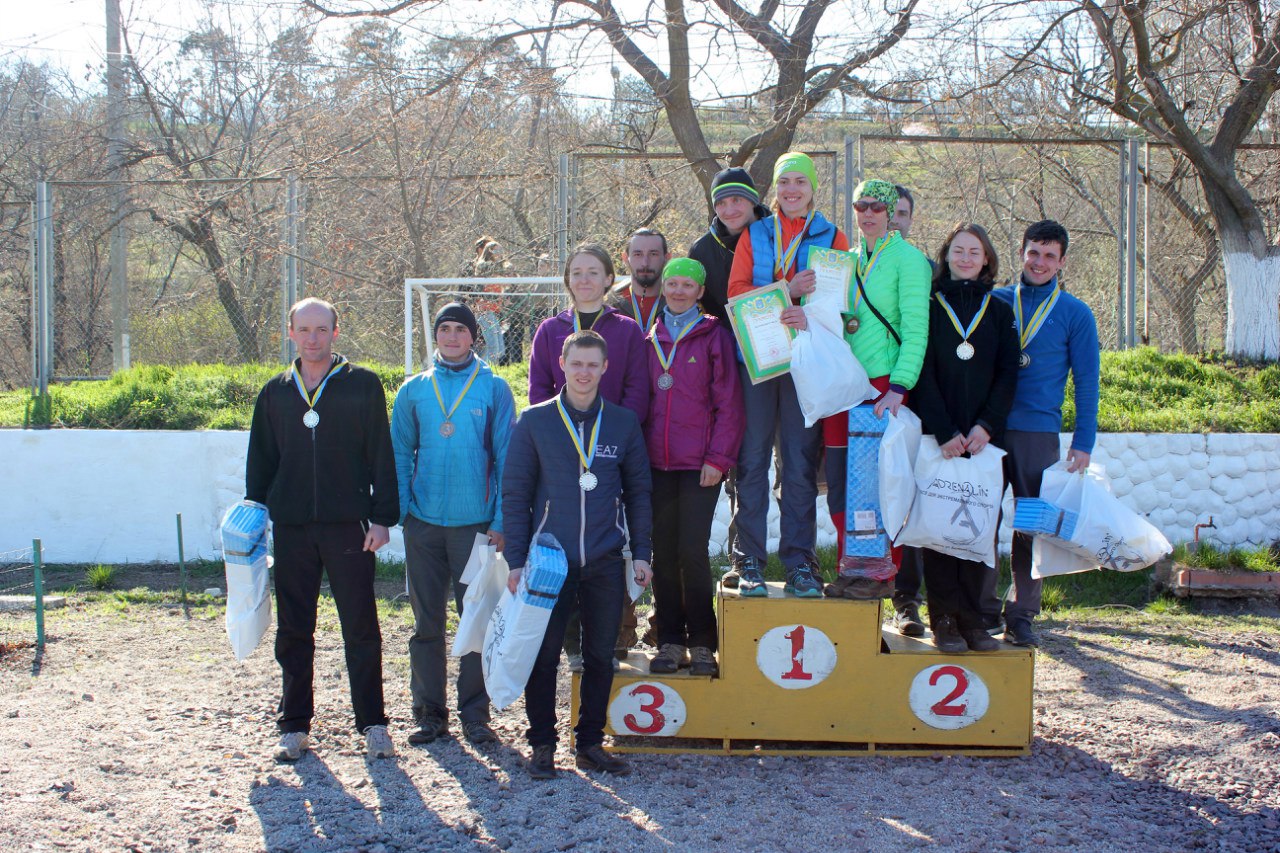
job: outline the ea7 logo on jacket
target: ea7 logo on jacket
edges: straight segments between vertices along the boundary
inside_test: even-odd
[[[618,458],[618,445],[597,444],[596,449],[596,456],[604,458]]]

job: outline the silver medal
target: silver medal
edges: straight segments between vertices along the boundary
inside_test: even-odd
[[[320,415],[313,409],[309,409],[304,415],[302,419],[304,426],[310,429],[315,429],[318,425],[320,421]]]
[[[595,489],[598,484],[598,479],[596,475],[590,471],[586,471],[580,476],[579,481],[580,488],[584,491],[590,491]]]
[[[966,361],[971,360],[975,353],[974,346],[966,340],[960,343],[956,348],[956,354],[959,359]]]
[[[1025,351],[1020,352],[1018,363],[1020,368],[1025,368],[1031,364],[1031,356]]]
[[[440,425],[439,432],[442,437],[447,438],[451,437],[455,431],[455,425],[450,421],[446,420]]]
[[[674,380],[672,376],[669,372],[664,372],[658,377],[657,384],[658,388],[662,390],[668,390],[672,388],[674,384]]]

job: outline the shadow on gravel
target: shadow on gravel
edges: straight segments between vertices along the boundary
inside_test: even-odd
[[[1027,814],[1048,811],[1060,819],[1076,811],[1088,812],[1087,843],[1084,838],[1074,849],[1105,849],[1124,838],[1140,849],[1220,850],[1280,850],[1280,810],[1269,806],[1248,810],[1225,801],[1243,795],[1232,786],[1222,786],[1217,797],[1173,787],[1156,776],[1171,762],[1186,755],[1186,745],[1177,745],[1161,751],[1154,750],[1137,763],[1141,769],[1125,771],[1081,748],[1036,737],[1032,750],[1041,764],[1039,772],[1021,777],[1017,785],[1004,791],[1006,804],[995,809],[994,838],[1000,838],[1011,824],[1001,824],[1002,818],[1016,823]],[[1014,834],[1015,839],[1041,845],[1045,839]],[[1043,773],[1045,761],[1053,765],[1050,773]],[[1012,759],[1009,765],[1017,767],[1019,759]],[[1207,782],[1202,785],[1213,789],[1214,783]]]
[[[383,816],[349,793],[323,760],[313,750],[292,766],[303,783],[295,787],[274,774],[269,775],[267,784],[255,787],[248,798],[261,824],[265,849],[274,851],[293,850],[346,851],[393,839],[393,834],[411,838],[415,835],[385,825]],[[414,785],[392,760],[371,761],[367,765],[379,796],[382,811],[389,810],[388,798],[395,801],[395,814],[413,812],[415,832],[436,833],[447,828],[417,794]]]
[[[1248,727],[1256,735],[1280,731],[1280,719],[1264,711],[1253,709],[1226,710],[1219,706],[1192,699],[1170,681],[1154,679],[1139,673],[1124,662],[1144,662],[1163,667],[1174,673],[1203,670],[1203,665],[1170,660],[1159,654],[1143,655],[1141,642],[1149,641],[1153,646],[1167,644],[1171,639],[1170,635],[1136,630],[1125,630],[1119,635],[1140,645],[1120,647],[1106,641],[1117,636],[1113,628],[1075,625],[1072,629],[1073,637],[1057,635],[1048,649],[1061,664],[1075,668],[1082,674],[1084,690],[1104,700],[1126,698],[1140,701],[1199,720],[1221,721],[1225,716]],[[1217,641],[1197,635],[1194,646],[1245,658],[1249,665],[1280,668],[1280,651],[1238,639]],[[1107,638],[1093,641],[1090,636]]]

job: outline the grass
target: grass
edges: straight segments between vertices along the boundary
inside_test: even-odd
[[[137,366],[101,382],[75,382],[52,386],[48,398],[33,398],[26,389],[0,393],[0,427],[32,427],[123,429],[248,429],[257,392],[282,367],[277,364],[229,365]],[[1103,354],[1099,424],[1102,432],[1280,432],[1280,366],[1240,362],[1217,355],[1201,356],[1161,353],[1151,347]],[[494,368],[512,387],[518,410],[526,406],[527,364]],[[380,376],[390,406],[404,378],[402,365],[366,364]],[[1064,431],[1074,428],[1073,398],[1069,388],[1064,407]]]
[[[1280,539],[1268,547],[1246,548],[1236,547],[1222,549],[1209,543],[1190,544],[1186,542],[1175,547],[1172,556],[1173,561],[1188,566],[1213,570],[1239,570],[1257,572],[1280,572]]]
[[[85,573],[86,581],[93,589],[101,591],[109,589],[113,586],[116,580],[116,570],[114,566],[101,564],[97,564],[88,568]]]

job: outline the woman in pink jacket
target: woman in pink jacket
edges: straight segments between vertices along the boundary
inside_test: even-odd
[[[652,474],[654,588],[659,652],[650,662],[651,673],[672,673],[685,664],[687,648],[692,675],[711,676],[718,672],[715,656],[717,635],[708,545],[722,480],[737,459],[744,429],[742,396],[732,336],[715,316],[701,314],[698,306],[706,276],[702,263],[688,258],[672,259],[663,270],[664,311],[648,334],[649,408],[644,427]]]

